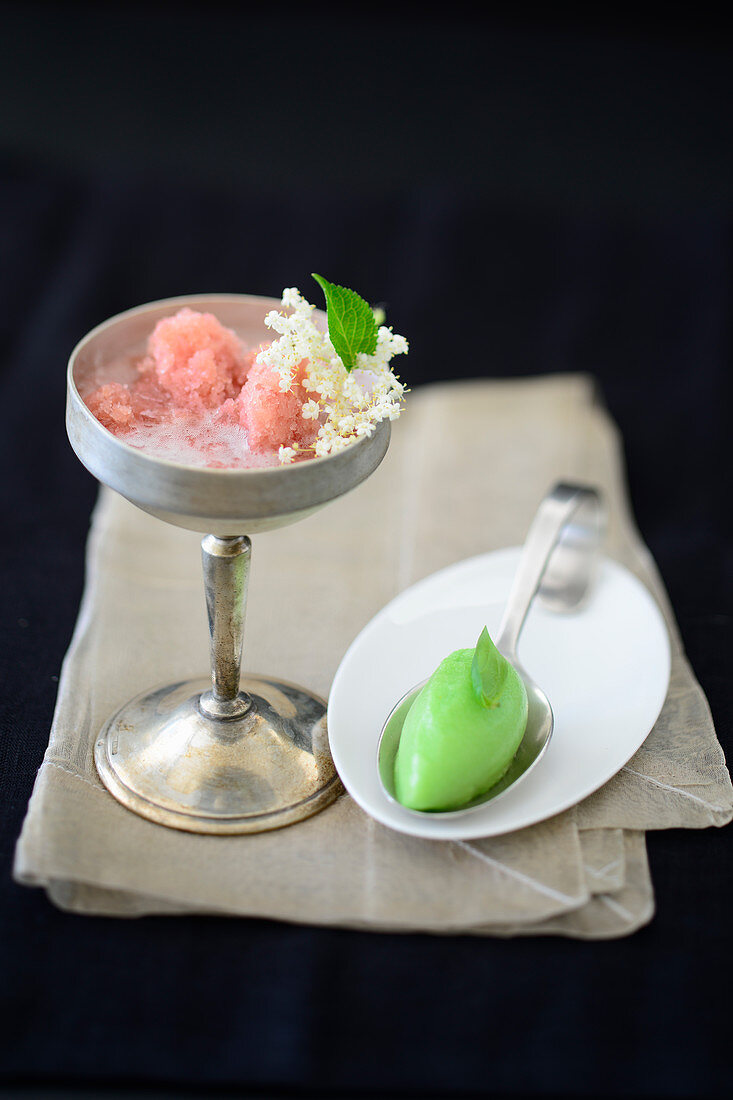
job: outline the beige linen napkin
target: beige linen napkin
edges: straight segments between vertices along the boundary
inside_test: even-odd
[[[434,842],[404,836],[375,823],[346,794],[320,815],[284,830],[245,837],[202,837],[159,827],[126,811],[100,785],[92,760],[98,727],[128,698],[159,683],[206,673],[208,642],[197,535],[162,524],[106,490],[100,494],[88,547],[86,588],[77,628],[64,665],[50,740],[16,850],[17,881],[45,887],[53,902],[72,911],[113,915],[195,912],[265,916],[285,920],[371,929],[506,935],[544,933],[597,939],[629,933],[652,917],[654,903],[643,836],[647,828],[721,826],[733,816],[733,791],[704,697],[684,657],[663,587],[628,511],[619,438],[586,376],[557,376],[516,382],[468,382],[426,387],[412,393],[383,465],[365,484],[303,523],[255,538],[243,663],[249,673],[270,672],[326,695],[346,647],[380,607],[409,584],[459,559],[522,541],[539,502],[554,480],[595,482],[605,492],[610,508],[608,552],[644,580],[661,605],[672,636],[672,681],[663,712],[645,744],[617,777],[575,809],[511,835],[468,842]]]

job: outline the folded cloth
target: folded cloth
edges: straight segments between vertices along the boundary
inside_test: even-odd
[[[643,830],[725,824],[733,815],[733,790],[705,699],[687,663],[657,570],[633,525],[626,494],[620,440],[588,377],[575,375],[518,381],[481,381],[429,386],[413,392],[382,467],[363,485],[296,527],[255,536],[244,658],[246,672],[270,672],[326,695],[345,648],[381,606],[412,582],[464,557],[522,542],[538,504],[551,484],[560,479],[596,483],[604,493],[611,511],[607,552],[632,570],[654,593],[666,618],[672,642],[672,676],[668,698],[653,731],[629,764],[599,791],[571,810],[510,835],[463,842],[428,841],[399,834],[373,821],[345,794],[321,814],[283,830],[241,837],[198,836],[161,827],[128,812],[105,791],[94,769],[93,748],[100,725],[128,699],[155,684],[206,674],[208,641],[197,535],[160,523],[105,489],[100,493],[88,546],[86,587],[77,627],[63,667],[52,731],[16,850],[15,875],[20,883],[44,886],[53,902],[70,911],[111,915],[200,912],[255,916],[361,929],[508,935],[545,933],[596,939],[630,933],[651,918],[654,908]]]

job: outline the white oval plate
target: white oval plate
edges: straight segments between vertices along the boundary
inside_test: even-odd
[[[604,558],[591,599],[582,610],[568,615],[550,612],[534,601],[518,648],[523,665],[549,697],[555,716],[555,728],[548,750],[531,774],[497,800],[458,819],[414,815],[387,798],[379,783],[376,760],[377,746],[382,726],[395,703],[413,686],[430,675],[449,651],[474,645],[484,624],[495,637],[521,551],[514,547],[459,562],[408,588],[381,610],[355,639],[342,660],[333,683],[328,706],[328,728],[333,760],[345,787],[358,804],[376,820],[400,832],[432,839],[467,839],[497,835],[520,829],[552,816],[579,802],[617,773],[646,739],[664,703],[670,676],[670,646],[666,626],[656,602],[639,580],[617,563]]]

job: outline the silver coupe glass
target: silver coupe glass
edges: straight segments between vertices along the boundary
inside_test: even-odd
[[[390,436],[389,421],[334,456],[263,469],[217,469],[184,465],[154,457],[113,436],[92,414],[81,397],[96,365],[143,350],[156,322],[184,307],[213,313],[251,348],[272,337],[263,321],[268,310],[280,308],[278,300],[242,295],[209,295],[172,299],[148,304],[111,318],[88,334],[73,351],[68,368],[67,429],[71,445],[82,463],[97,479],[145,511],[171,524],[203,533],[202,552],[205,591],[210,631],[211,676],[147,689],[108,720],[96,740],[95,761],[101,779],[111,794],[129,809],[160,824],[201,833],[225,834],[255,832],[281,827],[304,819],[332,802],[342,790],[328,748],[325,701],[306,689],[269,677],[240,677],[244,617],[251,548],[249,535],[271,530],[306,517],[368,478],[385,456]]]

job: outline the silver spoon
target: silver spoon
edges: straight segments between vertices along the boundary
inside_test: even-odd
[[[512,787],[532,770],[545,752],[553,732],[554,718],[549,700],[521,665],[517,655],[518,641],[532,601],[538,592],[545,605],[556,611],[576,610],[586,597],[595,574],[605,523],[604,512],[598,490],[570,483],[557,483],[542,501],[529,530],[495,644],[523,679],[528,695],[528,719],[525,733],[508,771],[495,785],[462,808],[450,811],[421,811],[400,807],[408,813],[453,818],[477,808],[496,798]],[[427,681],[423,681],[402,697],[390,713],[382,729],[377,750],[377,764],[381,785],[389,799],[396,802],[394,783],[394,765],[404,720],[415,698]]]

